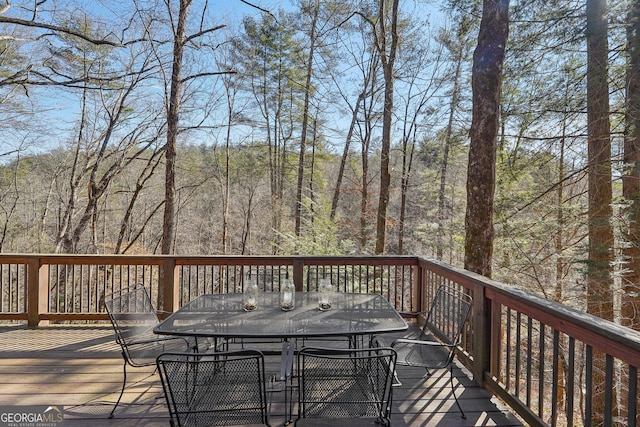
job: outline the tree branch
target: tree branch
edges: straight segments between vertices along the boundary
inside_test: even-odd
[[[104,39],[95,39],[75,30],[69,28],[52,25],[40,22],[30,21],[10,17],[0,16],[0,23],[5,23],[18,25],[22,26],[46,29],[71,35],[75,36],[95,45],[108,45],[116,47],[123,47],[122,43],[118,42],[114,42]]]
[[[262,8],[245,0],[239,0],[243,3],[249,6],[259,10],[272,16],[277,22],[277,18],[269,10],[265,9]]]
[[[181,80],[181,83],[197,78],[204,77],[220,75],[229,74],[237,74],[237,71],[229,70],[230,71],[210,72],[200,73],[192,75],[186,77]]]
[[[184,42],[185,44],[196,38],[211,32],[213,32],[223,28],[227,26],[225,25],[220,25],[215,27],[200,31],[187,37]]]

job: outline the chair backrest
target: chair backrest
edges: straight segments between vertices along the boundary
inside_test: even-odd
[[[337,349],[313,347],[305,347],[298,354],[299,384],[299,418],[343,419],[350,418],[375,418],[382,422],[389,421],[391,409],[391,391],[397,356],[394,349],[385,347],[358,349]]]
[[[152,340],[159,338],[152,331],[159,321],[146,288],[142,285],[136,285],[130,287],[124,288],[106,296],[104,300],[104,305],[108,314],[116,334],[116,340],[122,347],[124,352],[128,352],[128,347],[134,343],[139,343],[146,338]],[[155,363],[155,357],[160,353],[155,353],[150,363]]]
[[[472,297],[461,291],[446,285],[443,285],[438,288],[426,317],[421,339],[425,339],[426,335],[432,334],[446,345],[456,346],[460,343],[465,324],[471,314],[472,302]]]
[[[268,406],[266,396],[264,357],[262,353],[256,350],[242,350],[193,355],[193,353],[164,353],[157,358],[157,364],[172,421],[174,426],[202,426],[225,425],[260,424],[268,425]]]

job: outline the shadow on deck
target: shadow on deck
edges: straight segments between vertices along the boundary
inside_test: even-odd
[[[42,405],[64,405],[64,427],[141,426],[169,426],[169,420],[159,378],[152,368],[128,369],[127,388],[113,420],[107,418],[118,396],[122,379],[122,359],[110,325],[104,323],[80,325],[44,325],[31,330],[22,325],[0,325],[0,406]],[[472,381],[466,371],[460,368],[454,369],[456,392],[468,419],[461,418],[451,393],[448,371],[438,371],[430,378],[423,378],[424,369],[399,367],[397,374],[403,386],[394,389],[392,425],[396,427],[456,426],[523,426],[503,405],[491,398],[491,394]],[[284,424],[283,393],[273,393],[271,424],[276,427]],[[276,356],[267,356],[267,372],[278,372],[279,362]]]

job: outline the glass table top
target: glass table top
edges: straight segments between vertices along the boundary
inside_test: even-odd
[[[320,311],[318,304],[318,294],[314,292],[296,292],[295,308],[289,312],[280,309],[279,293],[264,292],[258,295],[257,308],[250,312],[243,311],[243,294],[210,294],[199,296],[162,321],[153,331],[158,334],[169,335],[218,337],[269,338],[286,338],[374,334],[406,330],[408,326],[405,321],[384,297],[376,294],[332,293],[332,307],[326,311]]]

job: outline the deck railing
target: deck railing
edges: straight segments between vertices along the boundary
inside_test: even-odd
[[[414,313],[424,311],[435,289],[444,283],[465,289],[474,296],[473,316],[458,354],[459,360],[469,368],[475,380],[501,399],[528,424],[538,426],[617,425],[640,426],[638,371],[640,364],[640,333],[579,311],[437,261],[413,257],[281,257],[50,255],[0,255],[0,321],[25,321],[34,328],[42,321],[107,321],[101,299],[112,290],[134,284],[146,284],[160,309],[171,311],[202,293],[241,292],[243,284],[243,276],[249,272],[263,276],[263,285],[276,291],[281,277],[290,276],[299,290],[315,290],[320,277],[330,277],[337,291],[377,293],[384,295],[402,313]]]

